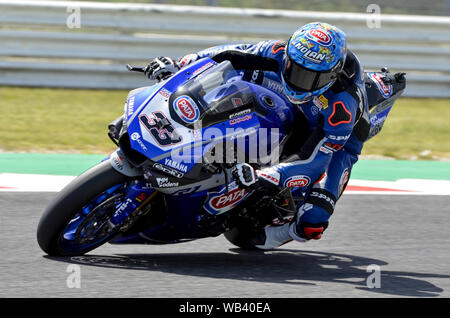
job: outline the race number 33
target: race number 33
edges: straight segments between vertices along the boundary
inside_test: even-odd
[[[173,144],[176,144],[182,141],[182,137],[178,134],[173,126],[169,120],[165,116],[162,112],[153,112],[151,117],[147,116],[147,114],[143,114],[138,117],[140,121],[158,144],[161,146],[169,146]]]

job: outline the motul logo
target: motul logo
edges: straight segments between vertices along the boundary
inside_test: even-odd
[[[236,188],[238,189],[233,190],[228,193],[215,197],[211,200],[211,205],[214,209],[218,210],[231,206],[235,204],[245,197],[246,193],[245,189]]]
[[[331,39],[328,34],[320,30],[310,30],[308,33],[310,39],[319,43],[319,44],[327,46],[331,44]]]

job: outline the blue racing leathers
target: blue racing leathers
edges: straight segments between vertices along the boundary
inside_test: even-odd
[[[333,86],[323,94],[304,104],[297,104],[295,107],[300,116],[306,120],[310,136],[302,145],[298,145],[298,150],[295,155],[274,166],[257,171],[259,177],[283,187],[293,187],[297,191],[312,188],[306,200],[299,206],[297,216],[292,224],[290,233],[293,238],[302,241],[306,239],[319,239],[328,225],[328,221],[334,210],[336,202],[342,193],[348,181],[352,167],[357,161],[369,131],[368,106],[364,82],[364,72],[356,56],[349,50],[342,74]],[[284,92],[281,80],[281,68],[286,42],[271,40],[252,44],[228,45],[213,47],[180,59],[179,64],[183,66],[199,58],[210,57],[217,61],[230,60],[236,69],[245,69],[243,77],[247,80],[266,87],[283,96]]]

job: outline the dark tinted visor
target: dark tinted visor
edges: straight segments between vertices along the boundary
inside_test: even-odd
[[[285,82],[293,89],[297,91],[304,92],[311,92],[319,89],[323,87],[332,81],[336,78],[336,71],[339,71],[341,62],[339,61],[335,67],[328,71],[323,72],[315,71],[310,70],[300,65],[295,62],[286,54],[285,55],[282,67],[282,72]]]

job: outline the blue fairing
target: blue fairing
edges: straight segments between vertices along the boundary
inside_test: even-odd
[[[155,85],[134,90],[128,95],[126,106],[127,129],[132,148],[158,164],[175,170],[182,175],[188,174],[197,163],[201,163],[204,154],[223,139],[215,139],[219,136],[234,142],[238,149],[252,157],[250,145],[258,144],[258,163],[270,165],[266,158],[262,161],[260,154],[269,156],[274,149],[273,145],[282,143],[288,135],[292,127],[294,120],[292,105],[272,90],[242,80],[238,72],[234,70],[229,62],[218,64],[209,59],[205,58],[181,70],[166,81]],[[222,183],[206,189],[198,185],[170,192],[164,192],[167,215],[165,223],[142,232],[118,238],[113,243],[167,243],[186,239],[204,237],[209,235],[197,224],[204,214],[217,215],[228,212],[246,199],[248,193],[232,182],[227,187]],[[158,121],[165,122],[164,128],[157,126]]]
[[[279,128],[279,142],[286,136],[293,122],[291,105],[289,104],[277,94],[263,87],[240,80],[230,79],[231,84],[225,84],[212,91],[209,95],[214,94],[214,98],[209,97],[206,102],[210,105],[216,100],[223,100],[237,92],[230,89],[225,92],[231,86],[239,86],[245,93],[239,92],[245,99],[245,94],[255,98],[256,108],[250,113],[215,124],[210,124],[196,131],[185,126],[187,121],[174,120],[174,102],[168,98],[189,80],[196,77],[217,64],[209,59],[203,59],[180,71],[165,82],[131,91],[127,99],[126,110],[128,131],[132,148],[149,158],[164,165],[170,158],[171,152],[178,153],[183,149],[202,148],[198,151],[191,151],[189,155],[197,154],[183,162],[182,172],[186,173],[200,160],[204,152],[212,146],[207,143],[213,137],[215,128],[224,136],[229,129],[234,129],[238,127],[243,129],[258,128]],[[175,142],[167,142],[167,138],[156,137],[164,140],[157,140],[143,127],[151,127],[154,120],[164,119],[164,116],[174,126],[173,134],[167,133],[167,135],[175,136]],[[198,116],[207,111],[199,106],[194,112],[199,112]],[[272,105],[267,105],[267,99],[271,100]]]

